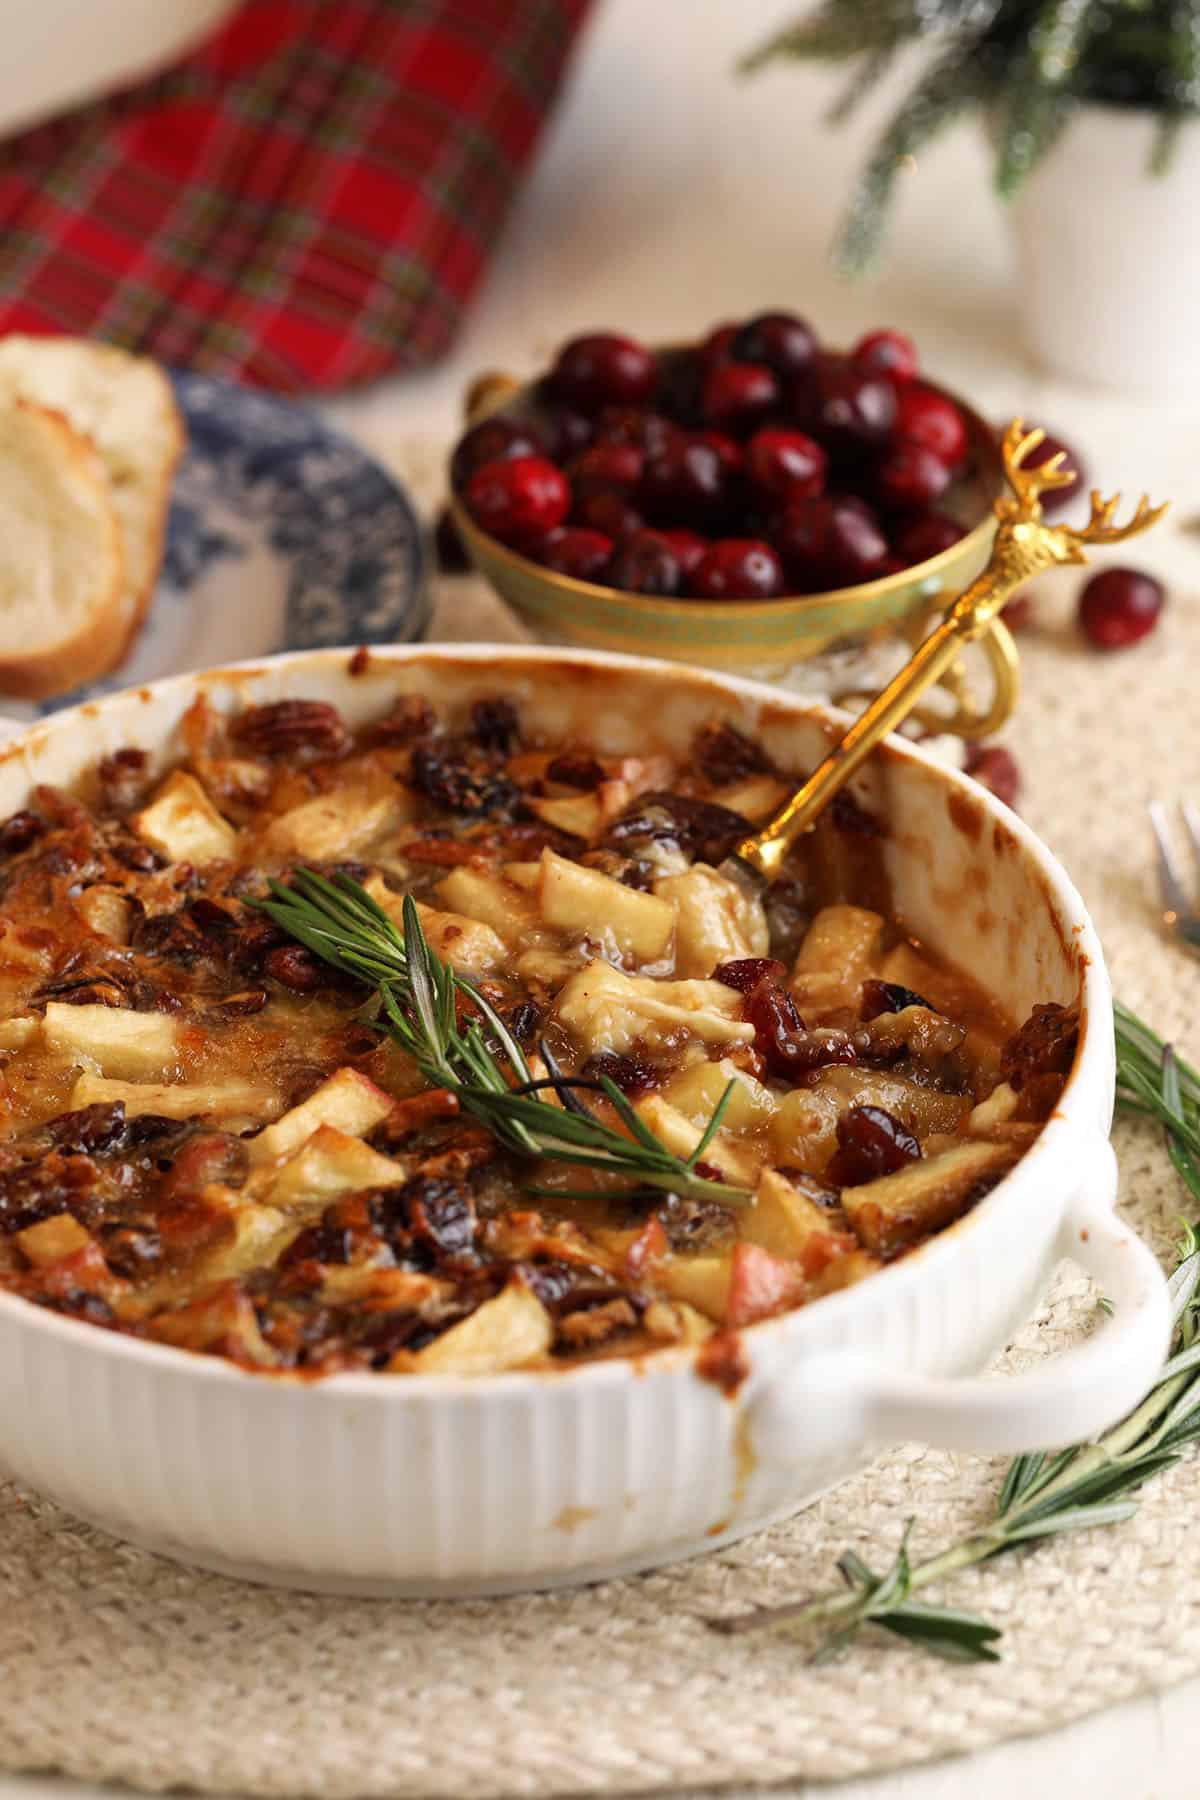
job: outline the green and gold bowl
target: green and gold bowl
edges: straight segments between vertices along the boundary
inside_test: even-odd
[[[958,395],[924,378],[925,384],[951,399],[966,420],[971,442],[970,473],[951,489],[940,506],[967,528],[964,538],[929,560],[860,585],[763,601],[713,601],[647,596],[565,576],[518,553],[478,527],[456,494],[451,496],[452,516],[475,566],[512,608],[558,642],[661,657],[733,672],[775,673],[831,650],[857,647],[894,636],[909,640],[925,619],[971,582],[986,563],[996,527],[992,504],[1005,488],[997,432]],[[535,383],[521,384],[507,375],[485,375],[473,384],[466,406],[471,425],[495,411],[536,422],[542,414]]]

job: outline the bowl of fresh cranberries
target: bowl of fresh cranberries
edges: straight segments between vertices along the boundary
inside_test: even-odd
[[[985,563],[995,523],[991,505],[1004,483],[995,431],[963,399],[924,376],[912,341],[896,330],[873,331],[844,353],[823,346],[804,319],[779,310],[715,328],[697,343],[654,350],[611,331],[585,334],[565,342],[544,374],[524,386],[502,375],[481,378],[468,400],[471,422],[450,456],[450,516],[472,560],[508,602],[553,636],[597,647],[633,650],[731,668],[777,669],[833,647],[864,641],[931,609],[969,582]]]

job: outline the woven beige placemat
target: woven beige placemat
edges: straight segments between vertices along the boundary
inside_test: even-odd
[[[999,1464],[902,1447],[792,1521],[737,1547],[658,1574],[577,1591],[477,1603],[367,1603],[270,1592],[180,1568],[82,1526],[42,1500],[0,1484],[0,1766],[247,1794],[468,1796],[594,1794],[859,1775],[1047,1728],[1200,1670],[1200,1534],[1194,1528],[1200,1461],[1193,1458],[1149,1488],[1133,1523],[1065,1538],[957,1581],[954,1596],[1004,1627],[1002,1663],[960,1668],[866,1637],[841,1664],[815,1669],[784,1641],[715,1638],[704,1616],[802,1596],[829,1583],[835,1555],[848,1545],[880,1561],[895,1544],[901,1520],[916,1514],[916,1555],[950,1541],[993,1504]],[[1153,786],[1200,792],[1195,671],[1200,670],[1200,611],[1180,590],[1161,633],[1135,653],[1102,659],[1074,639],[1065,587],[1049,596],[1045,629],[1026,640],[1027,694],[1011,740],[1028,773],[1027,817],[1057,848],[1083,888],[1107,946],[1118,991],[1166,1032],[1199,1052],[1200,967],[1161,940],[1154,918],[1142,802]],[[1167,1255],[1183,1196],[1151,1131],[1126,1124],[1119,1131],[1124,1209]],[[1083,1279],[1068,1269],[1008,1355],[1016,1363],[1047,1354],[1071,1337],[1093,1302]],[[458,638],[516,632],[470,581],[442,584],[438,630]],[[1156,551],[1156,563],[1186,569],[1192,553],[1182,537]]]

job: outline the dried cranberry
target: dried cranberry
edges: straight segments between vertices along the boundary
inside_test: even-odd
[[[1056,1002],[1034,1006],[1030,1016],[1004,1046],[1001,1055],[1001,1072],[1011,1086],[1019,1091],[1028,1080],[1049,1075],[1066,1076],[1072,1068],[1078,1044],[1080,1019],[1078,1009],[1065,1007]]]
[[[851,1108],[839,1118],[837,1126],[838,1147],[827,1169],[827,1178],[838,1187],[857,1186],[895,1172],[921,1157],[919,1142],[894,1115],[879,1106],[862,1105]]]
[[[661,1077],[651,1064],[640,1058],[611,1052],[600,1052],[589,1057],[579,1071],[580,1079],[597,1081],[603,1078],[610,1081],[629,1097],[636,1097],[660,1085]]]
[[[1083,586],[1078,605],[1079,623],[1091,643],[1100,649],[1111,650],[1127,647],[1139,641],[1155,628],[1165,603],[1164,586],[1151,576],[1132,568],[1109,567],[1092,576]]]
[[[313,953],[301,945],[290,944],[271,951],[266,959],[265,970],[269,976],[293,992],[302,993],[313,992],[321,986],[323,978],[323,967]]]
[[[410,773],[411,784],[444,810],[467,815],[497,815],[510,812],[519,800],[519,791],[511,780],[494,770],[478,750],[468,753],[462,746],[440,740],[429,743],[418,743],[411,754]]]
[[[882,329],[865,334],[850,353],[850,363],[862,373],[884,376],[894,384],[899,385],[915,379],[919,370],[918,352],[912,340],[903,333],[893,329]]]
[[[579,336],[569,341],[560,349],[550,373],[550,382],[556,394],[563,400],[588,414],[610,404],[642,405],[650,400],[657,384],[657,369],[653,354],[632,339],[609,333],[593,333]]]
[[[428,702],[418,694],[398,697],[391,711],[372,726],[369,734],[371,743],[389,746],[403,746],[418,738],[432,735],[437,727],[437,718]]]
[[[529,1045],[535,1040],[542,1018],[542,1011],[533,1000],[527,1000],[518,1004],[506,1020],[507,1027],[514,1040],[523,1045]]]
[[[519,734],[518,714],[512,703],[503,698],[487,698],[474,702],[471,713],[473,736],[484,749],[506,755],[510,752]]]
[[[398,1194],[407,1211],[409,1228],[415,1241],[431,1250],[437,1259],[465,1257],[472,1253],[477,1226],[473,1198],[470,1190],[458,1182],[442,1178],[418,1175],[404,1185]]]
[[[885,828],[879,819],[862,805],[848,788],[841,788],[830,805],[829,816],[832,823],[841,831],[867,839],[879,838],[885,834]]]
[[[747,445],[745,461],[749,476],[761,494],[777,499],[807,497],[823,491],[829,461],[822,446],[806,434],[790,428],[767,427],[756,432]]]
[[[579,500],[590,494],[611,491],[632,491],[641,479],[646,455],[640,447],[618,443],[599,443],[588,449],[572,462],[568,471],[573,495]]]
[[[125,1106],[123,1100],[112,1103],[96,1103],[50,1120],[43,1128],[53,1144],[64,1150],[93,1154],[118,1146],[123,1142],[126,1130]]]
[[[733,960],[717,965],[712,972],[712,978],[732,989],[743,994],[751,993],[764,979],[781,984],[786,973],[786,965],[774,958],[750,957]]]
[[[901,387],[895,414],[895,433],[897,438],[918,443],[930,450],[953,472],[966,461],[969,450],[969,436],[963,415],[953,402],[935,390],[917,381]]]
[[[920,443],[899,440],[883,457],[875,472],[874,481],[879,497],[886,505],[899,508],[930,506],[943,496],[951,481],[950,471],[934,452]]]
[[[1019,768],[1011,752],[1003,746],[967,743],[964,770],[1006,805],[1014,808],[1021,792],[1021,780]]]
[[[748,432],[762,421],[779,403],[779,385],[770,369],[759,364],[729,361],[712,366],[704,382],[702,401],[704,418],[710,425],[736,432]]]
[[[781,377],[794,377],[806,371],[813,362],[817,349],[817,339],[810,326],[796,316],[780,310],[757,315],[742,325],[730,343],[729,353],[733,360],[764,365]]]
[[[772,766],[762,747],[727,721],[702,728],[695,738],[692,749],[692,760],[705,778],[717,786],[742,780],[751,775],[767,772]]]
[[[527,423],[499,416],[492,416],[471,427],[460,440],[453,453],[450,464],[451,483],[456,490],[463,490],[473,474],[486,464],[515,457],[541,456],[545,449],[536,429]]]
[[[822,496],[790,502],[775,525],[774,542],[782,558],[790,586],[801,592],[815,592],[868,581],[880,575],[887,555],[887,540],[871,512],[862,503],[843,497]]]
[[[485,464],[471,476],[464,493],[467,506],[482,529],[505,543],[518,546],[536,539],[563,522],[570,506],[570,489],[563,473],[543,456],[522,456]]]
[[[546,768],[546,779],[583,791],[594,791],[604,779],[604,771],[602,765],[592,757],[566,754],[553,758]]]
[[[900,1012],[911,1006],[917,1006],[932,1011],[937,1011],[930,1002],[918,993],[902,985],[872,978],[863,983],[860,1017],[866,1023],[884,1014]]]
[[[544,566],[573,579],[590,582],[603,582],[614,547],[613,539],[602,532],[579,526],[558,526],[531,548],[531,554]]]
[[[456,575],[468,572],[472,565],[469,553],[449,508],[443,507],[437,517],[434,530],[434,548],[438,569],[444,574]]]
[[[720,539],[712,545],[689,579],[689,590],[698,597],[713,600],[770,599],[784,592],[783,566],[771,545],[760,539]]]
[[[681,583],[681,571],[677,560],[664,540],[651,530],[635,531],[618,547],[609,566],[608,577],[611,584],[622,591],[651,595],[673,595],[678,593]]]
[[[755,1047],[763,1057],[771,1073],[783,1080],[797,1082],[817,1069],[834,1064],[849,1064],[857,1061],[854,1049],[845,1036],[829,1036],[807,1031],[790,996],[778,981],[767,976],[745,997],[744,1016],[755,1032]]]
[[[158,1264],[162,1256],[162,1244],[158,1230],[152,1221],[147,1220],[136,1223],[119,1223],[102,1228],[100,1234],[102,1252],[112,1272],[129,1279],[136,1279]]]
[[[751,829],[750,822],[734,810],[712,802],[675,794],[654,791],[642,795],[613,822],[607,833],[607,843],[618,848],[636,845],[640,842],[666,842],[675,844],[691,856],[717,865]]]
[[[925,561],[952,547],[966,535],[966,528],[946,514],[933,510],[917,514],[903,523],[896,532],[893,541],[894,551],[905,567]]]
[[[25,850],[46,833],[48,827],[45,821],[31,810],[21,810],[12,815],[0,825],[0,855],[15,855]]]

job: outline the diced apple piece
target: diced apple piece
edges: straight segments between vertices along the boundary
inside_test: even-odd
[[[553,1338],[553,1325],[547,1309],[521,1281],[511,1281],[505,1289],[415,1354],[403,1358],[399,1366],[416,1372],[467,1375],[484,1374],[522,1366],[549,1351]]]
[[[176,1119],[188,1119],[205,1117],[242,1118],[255,1122],[277,1110],[279,1102],[273,1088],[254,1080],[232,1078],[217,1082],[168,1084],[126,1082],[86,1073],[77,1078],[71,1093],[71,1107],[74,1111],[92,1104],[122,1101],[129,1117],[149,1113]]]
[[[599,832],[604,821],[600,798],[594,793],[582,793],[571,797],[535,799],[528,801],[529,809],[544,822],[559,830],[590,842]],[[627,790],[623,790],[623,798],[627,797]]]
[[[1018,1107],[1018,1095],[1006,1081],[996,1086],[988,1097],[973,1108],[966,1121],[966,1130],[973,1135],[985,1135],[997,1126],[1006,1123],[1012,1119]]]
[[[454,870],[438,884],[437,893],[449,911],[484,923],[508,943],[519,943],[537,923],[538,910],[528,893],[502,877],[463,866]]]
[[[731,1254],[702,1253],[695,1255],[677,1255],[663,1263],[655,1275],[658,1283],[674,1301],[684,1303],[710,1320],[720,1322],[725,1318],[731,1283]]]
[[[558,1018],[591,1052],[628,1052],[638,1041],[650,1048],[664,1048],[687,1036],[711,1043],[745,1044],[753,1041],[753,1028],[741,1019],[742,996],[719,982],[695,980],[671,982],[629,976],[602,961],[594,961],[571,976],[558,995]]]
[[[896,1173],[841,1191],[842,1206],[862,1244],[869,1250],[882,1255],[890,1254],[941,1229],[961,1214],[970,1194],[981,1182],[1000,1176],[1016,1162],[1020,1150],[1010,1145],[972,1141],[934,1157],[911,1163]]]
[[[649,1094],[637,1102],[635,1110],[659,1141],[678,1156],[686,1159],[696,1147],[702,1135],[702,1127],[696,1124],[657,1094]],[[739,1186],[747,1185],[753,1177],[755,1159],[750,1149],[739,1145],[723,1128],[718,1130],[706,1147],[703,1159]]]
[[[350,1068],[341,1068],[328,1078],[305,1100],[285,1113],[247,1143],[249,1159],[256,1166],[295,1151],[323,1126],[330,1126],[351,1137],[363,1138],[388,1115],[394,1103],[393,1098],[360,1073]]]
[[[520,982],[527,987],[543,989],[547,997],[556,992],[579,967],[579,958],[568,953],[536,948],[525,952],[517,959],[514,968]]]
[[[767,1168],[761,1172],[752,1205],[739,1213],[738,1227],[741,1240],[757,1245],[775,1256],[798,1259],[815,1235],[827,1235],[836,1229],[827,1210],[801,1191],[776,1170]]]
[[[188,861],[199,866],[218,860],[232,860],[236,851],[238,834],[216,809],[206,791],[192,774],[177,769],[166,780],[149,806],[132,818],[133,828],[143,840],[173,862]]]
[[[697,863],[684,873],[665,876],[654,882],[654,893],[675,907],[677,913],[675,959],[677,974],[686,977],[708,977],[720,962],[767,955],[769,947],[768,927],[761,901],[715,869]]]
[[[73,1006],[52,1002],[45,1009],[43,1036],[47,1048],[65,1059],[94,1064],[103,1074],[130,1079],[150,1078],[168,1072],[177,1057],[180,1033],[177,1020],[163,1013],[143,1013],[100,1005]]]
[[[114,888],[97,885],[84,889],[74,901],[75,908],[90,930],[99,936],[121,945],[129,942],[131,915],[129,901]]]
[[[837,1147],[836,1131],[840,1108],[833,1094],[819,1087],[810,1089],[797,1088],[781,1097],[769,1129],[769,1139],[775,1160],[817,1176],[823,1173]]]
[[[380,1310],[417,1310],[431,1303],[447,1297],[453,1292],[453,1285],[422,1273],[402,1269],[382,1267],[368,1261],[325,1268],[319,1291],[322,1302],[335,1306],[356,1306],[365,1311]]]
[[[457,971],[470,975],[485,975],[503,967],[511,954],[503,939],[488,924],[461,914],[436,910],[418,901],[416,910],[427,941],[437,956]],[[372,876],[365,885],[367,891],[403,934],[403,911],[404,895],[393,891],[377,876]]]
[[[45,1268],[84,1249],[91,1239],[87,1230],[70,1213],[63,1213],[42,1220],[17,1232],[14,1240],[30,1264],[36,1268]]]
[[[263,1337],[251,1298],[231,1280],[216,1291],[172,1310],[159,1313],[148,1322],[147,1333],[157,1341],[193,1351],[220,1350],[250,1364],[267,1367],[278,1364],[278,1356]]]
[[[776,1110],[776,1098],[768,1089],[728,1059],[698,1062],[672,1078],[662,1089],[663,1098],[690,1120],[703,1124],[710,1118],[731,1080],[735,1085],[723,1117],[722,1128],[733,1133],[751,1132],[767,1127]]]
[[[407,1179],[410,1165],[381,1155],[360,1139],[327,1125],[319,1128],[272,1176],[263,1193],[271,1205],[285,1212],[321,1210],[341,1192],[398,1185]]]
[[[0,1052],[9,1052],[19,1050],[29,1043],[41,1027],[41,1019],[35,1016],[20,1016],[0,1022]]]
[[[272,1206],[248,1205],[243,1202],[236,1206],[233,1237],[221,1243],[208,1255],[199,1260],[193,1273],[196,1280],[215,1281],[237,1277],[256,1269],[272,1266],[301,1228],[301,1221],[289,1218]],[[207,1189],[204,1195],[212,1195],[214,1189]]]
[[[939,1132],[960,1132],[970,1111],[971,1101],[968,1095],[946,1093],[934,1087],[927,1087],[900,1074],[852,1067],[829,1067],[822,1072],[814,1090],[833,1096],[841,1112],[864,1104],[878,1106],[892,1113],[920,1139]]]
[[[674,906],[659,897],[630,888],[599,871],[576,864],[547,848],[542,854],[540,898],[542,916],[548,925],[594,941],[607,940],[621,956],[629,955],[639,962],[658,962],[668,950],[675,927]]]
[[[812,921],[795,962],[790,986],[801,1012],[809,1022],[820,1022],[825,1014],[850,1009],[857,1013],[861,998],[861,987],[878,956],[885,924],[880,914],[852,905],[840,904],[822,908]]]
[[[862,1249],[854,1249],[829,1260],[824,1269],[812,1276],[809,1286],[810,1297],[815,1298],[850,1286],[874,1273],[883,1266],[879,1258]]]
[[[395,782],[377,781],[363,784],[347,783],[292,808],[272,819],[266,831],[264,842],[269,851],[281,857],[296,856],[317,861],[347,856],[364,846],[388,824],[399,824],[412,810],[406,793]]]
[[[752,1243],[738,1243],[734,1247],[730,1260],[730,1278],[724,1318],[725,1326],[738,1329],[792,1307],[804,1299],[808,1282],[803,1269],[798,1263],[783,1259]]]
[[[15,927],[0,918],[0,963],[31,972],[46,973],[54,966],[60,942],[54,932],[42,926],[28,927]]]
[[[764,773],[750,776],[741,781],[718,790],[713,796],[716,802],[756,823],[770,817],[781,805],[791,791],[787,785],[773,776]]]
[[[542,872],[540,860],[531,862],[510,862],[502,866],[502,872],[509,882],[527,892],[535,891],[540,887]]]
[[[684,1300],[671,1301],[655,1300],[646,1308],[642,1322],[646,1333],[660,1342],[690,1345],[703,1342],[714,1334],[715,1323]]]

